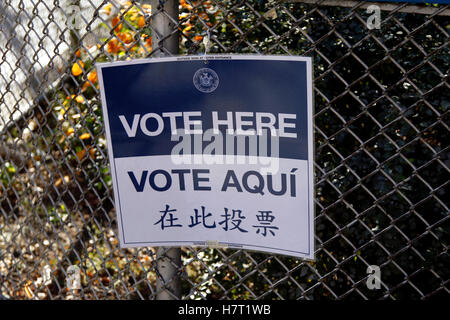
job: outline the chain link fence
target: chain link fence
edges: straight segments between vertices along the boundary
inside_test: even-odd
[[[372,2],[354,1],[273,1],[251,0],[204,1],[28,0],[3,0],[0,5],[0,296],[7,299],[157,299],[164,291],[167,298],[196,299],[408,299],[449,298],[449,223],[449,88],[448,84],[450,7],[446,5],[377,4],[381,10],[380,29],[368,29],[366,23],[371,14],[365,10]],[[176,54],[204,54],[206,49],[210,53],[238,53],[304,55],[314,58],[316,219],[316,258],[314,262],[241,250],[182,247],[180,260],[165,248],[120,249],[95,64],[101,62]],[[381,273],[381,289],[371,290],[366,286],[368,265],[379,265]],[[79,267],[80,287],[68,285],[70,265]],[[174,271],[170,277],[160,274],[160,263],[164,260]]]

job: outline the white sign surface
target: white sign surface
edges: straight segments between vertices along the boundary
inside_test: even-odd
[[[121,247],[215,245],[275,253],[314,259],[314,237],[312,91],[311,59],[304,57],[266,56],[208,56],[206,63],[203,57],[185,56],[99,64],[99,78],[120,237]]]

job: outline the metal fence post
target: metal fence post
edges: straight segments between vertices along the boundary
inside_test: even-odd
[[[179,38],[177,29],[179,12],[178,6],[180,1],[176,0],[150,0],[149,2],[152,8],[152,19],[151,24],[152,32],[153,48],[157,50],[152,56],[157,57],[177,55],[179,50]]]
[[[153,45],[153,50],[157,49],[152,56],[159,57],[174,55],[178,55],[179,45],[178,32],[173,33],[177,29],[179,10],[178,11],[179,0],[149,0],[152,7],[152,18],[151,22]],[[170,300],[179,299],[181,294],[181,281],[178,270],[181,265],[181,252],[180,248],[169,248],[159,247],[157,250],[157,269],[159,273],[157,278],[156,287],[157,291],[156,300]]]

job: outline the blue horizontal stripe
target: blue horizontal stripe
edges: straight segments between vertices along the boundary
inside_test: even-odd
[[[286,158],[307,160],[308,143],[307,134],[307,102],[306,61],[240,60],[210,60],[207,65],[202,61],[178,61],[110,66],[102,68],[102,72],[113,148],[114,158],[159,155],[170,155],[173,147],[179,142],[171,140],[170,122],[168,118],[164,118],[164,130],[159,136],[147,136],[138,128],[136,137],[129,138],[118,116],[123,114],[131,125],[134,114],[156,113],[160,115],[164,112],[202,111],[203,131],[212,127],[212,111],[218,111],[222,120],[228,112],[260,112],[297,114],[296,129],[290,129],[297,134],[298,138],[280,138],[280,158]],[[205,66],[214,70],[220,79],[218,88],[213,93],[203,93],[196,89],[193,83],[193,76],[197,70]],[[148,120],[149,127],[156,124],[155,120]],[[226,127],[219,127],[224,135]]]

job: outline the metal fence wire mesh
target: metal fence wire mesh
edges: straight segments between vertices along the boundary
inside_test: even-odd
[[[449,5],[414,6],[403,4],[382,5],[380,29],[368,30],[366,7],[372,3],[360,1],[262,1],[258,0],[196,1],[30,0],[5,0],[0,3],[0,298],[20,299],[155,299],[164,287],[181,278],[181,294],[171,293],[174,298],[191,299],[385,299],[449,297],[449,142]],[[209,53],[238,53],[304,55],[313,57],[315,114],[316,260],[312,262],[287,257],[240,250],[183,247],[181,262],[170,261],[176,272],[172,278],[162,278],[158,268],[158,260],[167,259],[164,248],[157,256],[155,247],[120,250],[95,63],[172,54],[204,54],[206,44]],[[381,270],[381,289],[370,291],[366,285],[368,265],[378,265]],[[80,267],[81,289],[68,289],[66,280],[71,264]],[[158,19],[166,21],[162,28],[155,26]],[[203,40],[209,32],[211,46]]]

